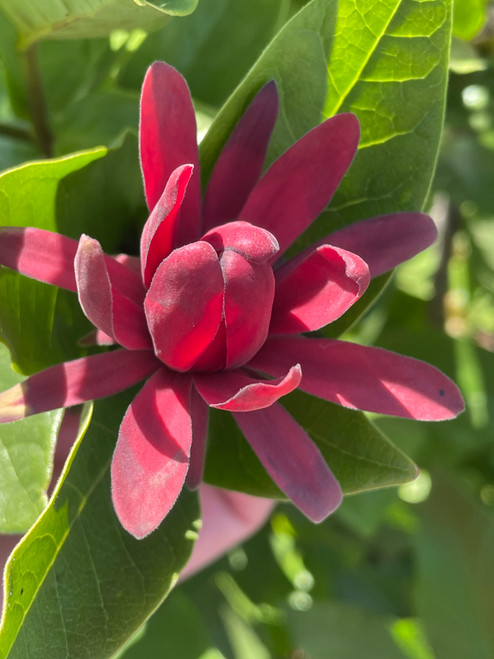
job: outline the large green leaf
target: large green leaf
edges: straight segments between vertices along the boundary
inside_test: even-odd
[[[51,460],[61,415],[59,411],[47,413],[21,421],[0,425],[0,500],[2,504],[0,511],[0,533],[15,533],[24,532],[35,521],[46,505],[46,492],[51,476]],[[7,389],[23,379],[11,369],[9,351],[0,344],[0,390]]]
[[[0,0],[0,5],[17,29],[20,39],[19,45],[22,49],[40,38],[72,38],[77,39],[107,36],[111,31],[117,29],[132,30],[138,28],[146,30],[156,29],[172,15],[184,15],[194,10],[198,0],[179,0],[146,2],[145,0],[66,0],[62,3],[57,0],[45,0],[41,3],[34,3],[29,0]]]
[[[492,511],[470,499],[452,482],[452,474],[447,477],[436,475],[433,479],[432,497],[421,507],[422,517],[422,527],[416,538],[418,577],[416,592],[418,612],[422,618],[432,647],[438,658],[461,659],[468,657],[487,659],[494,655],[494,628],[492,624],[492,585],[494,577],[494,519]]]
[[[347,494],[407,482],[416,476],[416,468],[412,461],[389,441],[362,413],[351,411],[297,391],[284,398],[283,402],[298,422],[308,433],[319,448]],[[240,490],[254,495],[278,498],[283,496],[268,476],[229,413],[212,410],[205,478],[210,483],[233,490]]]
[[[89,413],[83,418],[78,444],[70,455],[67,467],[46,511],[16,549],[7,567],[5,592],[7,599],[0,636],[0,658],[39,659],[100,658],[112,656],[139,627],[167,595],[189,555],[198,529],[197,496],[184,492],[160,528],[143,540],[136,540],[121,527],[112,507],[110,493],[110,465],[116,437],[116,429],[131,397],[127,394],[97,404],[93,419],[82,441],[89,419]]]

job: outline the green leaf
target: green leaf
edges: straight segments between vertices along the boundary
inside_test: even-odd
[[[29,418],[24,421],[0,425],[0,499],[2,503],[0,510],[0,533],[14,533],[25,532],[33,523],[46,506],[46,492],[51,476],[51,460],[61,417],[59,410]],[[12,370],[8,350],[0,344],[0,389],[5,390],[24,379]]]
[[[7,601],[0,636],[0,658],[34,659],[111,657],[135,632],[166,596],[188,558],[198,529],[197,497],[187,492],[183,493],[160,528],[143,540],[136,540],[121,527],[111,504],[110,466],[116,438],[116,429],[130,400],[130,393],[96,404],[94,418],[81,442],[90,418],[88,413],[82,421],[80,435],[69,459],[60,483],[46,511],[16,549],[8,565],[6,576]]]
[[[492,625],[492,585],[494,577],[494,518],[492,511],[464,495],[451,478],[457,479],[457,475],[446,477],[433,474],[433,485],[431,498],[420,508],[422,515],[422,528],[416,539],[418,578],[416,589],[417,607],[432,647],[438,657],[488,659],[494,655],[494,631]]]
[[[173,21],[162,29],[148,36],[144,43],[133,55],[119,75],[119,83],[136,90],[140,89],[146,69],[157,56],[177,68],[185,77],[195,100],[216,107],[225,100],[260,54],[262,50],[288,16],[288,3],[284,0],[251,0],[245,3],[234,0],[201,0],[193,13],[179,21]]]
[[[487,18],[487,4],[486,0],[455,0],[454,5],[453,31],[456,36],[462,39],[467,40],[473,39],[481,30]]]
[[[131,30],[136,29],[151,30],[159,27],[173,15],[184,15],[193,11],[197,4],[197,0],[178,0],[151,2],[143,0],[65,0],[62,4],[56,0],[44,0],[41,4],[33,3],[28,0],[0,0],[0,6],[10,19],[18,31],[20,48],[25,48],[35,41],[44,38],[78,39],[108,36],[114,29]]]
[[[79,323],[73,320],[82,316],[74,295],[23,277],[3,267],[0,271],[0,333],[11,351],[16,368],[25,373],[35,372],[52,363],[63,360],[69,354],[75,356],[78,352],[76,341],[81,336]],[[106,154],[105,148],[90,151],[59,159],[28,164],[0,175],[0,213],[3,225],[30,226],[57,231],[56,208],[58,190],[61,179]]]
[[[362,413],[349,410],[297,391],[282,399],[284,405],[315,442],[339,481],[344,492],[348,494],[407,482],[415,478],[417,471],[413,462],[387,439]],[[212,410],[205,478],[211,484],[260,496],[279,498],[283,496],[268,476],[230,414]]]

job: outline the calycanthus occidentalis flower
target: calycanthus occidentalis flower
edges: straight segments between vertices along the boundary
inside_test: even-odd
[[[0,263],[29,276],[78,293],[82,310],[95,327],[95,341],[101,344],[119,344],[119,348],[48,368],[0,395],[0,422],[12,421],[33,414],[108,396],[147,379],[123,417],[112,464],[112,493],[115,510],[123,526],[138,539],[152,532],[169,512],[185,483],[193,489],[202,479],[209,407],[229,411],[276,485],[312,520],[321,521],[341,503],[341,488],[313,441],[277,400],[296,388],[345,407],[432,421],[454,417],[464,408],[461,396],[453,382],[429,364],[380,349],[302,334],[320,329],[342,315],[364,292],[371,276],[379,275],[428,246],[437,236],[432,219],[420,213],[402,213],[365,220],[334,232],[286,262],[282,255],[328,204],[357,151],[360,124],[352,113],[336,115],[313,129],[292,146],[262,174],[267,147],[278,114],[278,94],[274,81],[261,88],[236,126],[217,161],[201,204],[201,195],[195,117],[189,91],[178,71],[158,61],[147,71],[141,97],[140,150],[146,198],[151,213],[142,232],[139,258],[105,256],[99,243],[84,234],[78,241],[39,229],[5,227],[0,230]]]

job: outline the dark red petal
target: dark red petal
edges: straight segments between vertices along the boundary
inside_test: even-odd
[[[186,479],[186,483],[189,489],[196,489],[202,481],[203,475],[208,431],[209,413],[209,409],[206,403],[193,386],[191,389],[191,407],[192,429],[193,439],[191,449],[189,468]]]
[[[146,74],[142,90],[140,112],[140,154],[147,202],[150,210],[158,203],[169,177],[176,168],[185,164],[193,165],[194,173],[188,187],[186,197],[182,205],[176,245],[181,245],[198,239],[200,232],[200,176],[196,138],[196,126],[195,115],[188,87],[182,76],[172,67],[162,62],[155,62],[149,68]]]
[[[246,260],[243,256],[232,250],[228,249],[223,252],[220,259],[225,281],[224,315],[226,326],[226,347],[227,353],[226,368],[234,368],[247,362],[259,349],[267,337],[275,288],[274,277],[271,267],[267,264],[256,264]]]
[[[226,248],[232,249],[248,260],[255,263],[261,263],[271,260],[279,250],[279,246],[277,240],[270,232],[243,221],[234,221],[212,229],[204,235],[202,239],[208,242],[214,247],[217,252],[221,252]]]
[[[251,191],[261,174],[270,137],[275,124],[278,112],[278,95],[275,82],[271,81],[262,88],[242,116],[223,149],[213,170],[205,195],[203,210],[203,225],[205,229],[237,218]]]
[[[276,237],[280,245],[281,255],[312,222],[328,204],[353,159],[357,149],[359,137],[359,123],[354,115],[346,113],[334,116],[313,129],[298,141],[273,164],[255,187],[240,213],[240,218],[258,225],[272,232]]]
[[[136,538],[143,538],[157,528],[173,506],[183,487],[188,467],[190,449],[192,438],[192,429],[190,413],[190,379],[162,368],[144,385],[128,408],[119,430],[119,436],[112,463],[112,497],[116,513],[124,528]]]
[[[291,368],[285,376],[274,380],[264,380],[254,379],[239,371],[224,371],[220,373],[197,375],[194,378],[195,385],[200,394],[209,406],[219,409],[235,412],[247,412],[265,408],[270,406],[281,397],[289,393],[298,387],[302,376],[300,366],[297,364]]]
[[[361,258],[350,252],[327,245],[323,245],[304,254],[305,258],[292,260],[276,272],[276,288],[269,334],[288,334],[316,330],[332,322],[342,315],[365,291],[369,282],[369,273],[367,265]]]
[[[106,258],[98,241],[84,235],[80,238],[78,250],[74,262],[74,266],[78,290],[79,301],[86,316],[100,330],[128,349],[151,349],[152,345],[142,305],[127,297],[119,289],[120,284],[125,291],[128,280],[132,281],[137,275],[116,261]],[[111,263],[111,277],[107,265]]]
[[[437,230],[433,221],[429,216],[421,213],[405,212],[375,217],[355,223],[334,232],[320,240],[317,244],[329,243],[358,254],[368,265],[371,277],[375,277],[394,268],[401,263],[411,258],[432,244],[437,239]]]
[[[364,410],[407,418],[423,420],[441,420],[454,418],[465,408],[461,394],[453,382],[436,368],[424,362],[381,349],[328,339],[282,338],[271,337],[249,365],[275,376],[282,374],[295,359],[301,364],[303,377],[299,388],[309,393],[349,408]]]
[[[315,522],[320,522],[340,505],[342,498],[341,488],[326,463],[319,450],[312,440],[281,405],[276,403],[266,409],[244,413],[234,413],[234,418],[268,473],[279,487],[305,515]]]
[[[77,291],[73,264],[78,245],[77,241],[56,233],[40,229],[16,227],[1,227],[0,232],[0,263],[31,278],[75,292]]]
[[[142,278],[147,289],[150,284],[155,271],[163,259],[167,257],[176,246],[176,238],[179,213],[189,181],[193,172],[193,165],[183,165],[172,172],[161,197],[153,209],[150,216],[145,225],[142,233],[140,246],[141,258]]]
[[[150,351],[138,351],[116,350],[63,363],[49,368],[28,378],[23,382],[0,394],[0,422],[8,422],[53,409],[72,406],[86,401],[110,396],[134,385],[160,368],[160,363]]]
[[[145,300],[145,310],[149,327],[157,356],[170,367],[178,371],[187,371],[212,342],[218,330],[223,314],[224,279],[217,255],[211,244],[200,241],[180,248],[171,253],[161,264],[155,274]]]
[[[255,497],[243,493],[220,489],[203,483],[199,489],[202,519],[202,526],[190,559],[180,575],[181,580],[185,579],[215,560],[232,548],[255,533],[258,528],[264,523],[271,512],[275,504],[274,500]]]

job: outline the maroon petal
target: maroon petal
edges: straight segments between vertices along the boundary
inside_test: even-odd
[[[77,290],[73,264],[78,245],[77,241],[56,233],[40,229],[15,227],[2,227],[0,231],[0,263],[31,278],[75,292]]]
[[[332,117],[313,129],[297,142],[274,163],[255,187],[239,215],[243,219],[258,225],[272,232],[279,241],[281,255],[324,209],[331,199],[356,152],[359,138],[359,125],[355,115],[344,113]]]
[[[227,248],[223,253],[220,260],[225,282],[224,315],[226,326],[226,347],[227,353],[226,368],[234,368],[247,362],[259,349],[267,337],[275,288],[274,277],[271,267],[265,263],[258,264],[249,262],[240,254]]]
[[[63,363],[49,368],[28,378],[23,382],[0,394],[0,422],[14,421],[28,416],[46,411],[74,405],[90,400],[106,397],[126,389],[152,374],[160,367],[160,363],[150,351],[138,351],[116,350]]]
[[[140,112],[140,153],[147,203],[151,211],[158,202],[169,178],[176,168],[185,164],[193,165],[194,173],[188,187],[187,194],[182,206],[176,244],[181,245],[198,239],[200,232],[200,177],[196,138],[196,126],[195,115],[188,87],[182,76],[172,67],[162,62],[155,62],[149,68],[146,74],[142,90]]]
[[[303,259],[296,258],[281,268],[276,272],[276,288],[269,334],[288,334],[316,330],[332,322],[342,315],[365,291],[369,282],[369,273],[367,265],[361,258],[350,252],[327,245],[322,245],[305,254]]]
[[[437,239],[437,230],[433,221],[429,216],[421,213],[404,212],[371,218],[366,220],[354,223],[330,234],[317,243],[329,243],[355,253],[362,257],[369,267],[371,277],[375,277],[394,268],[401,263],[411,258],[432,244]]]
[[[255,497],[239,492],[225,490],[205,484],[201,484],[199,491],[202,519],[202,526],[190,559],[180,575],[181,580],[187,578],[213,561],[235,546],[255,533],[260,526],[264,523],[271,512],[275,504],[274,500]]]
[[[217,252],[221,252],[226,248],[232,249],[248,260],[254,263],[262,263],[270,260],[276,255],[279,250],[279,246],[277,240],[270,232],[243,221],[234,221],[212,229],[204,235],[202,239],[208,242],[214,247]]]
[[[111,277],[107,267],[108,263],[98,241],[84,235],[80,239],[78,250],[74,262],[74,266],[78,291],[79,301],[85,314],[92,323],[105,334],[113,338],[119,343],[129,349],[152,349],[152,343],[150,338],[142,305],[129,298],[118,288],[122,280],[120,274],[124,275],[122,286],[125,291],[127,279],[132,279],[137,276],[115,260]]]
[[[301,364],[303,377],[299,388],[314,395],[352,409],[358,409],[402,417],[423,420],[441,420],[455,418],[464,408],[462,396],[455,384],[437,369],[424,362],[381,349],[328,339],[282,338],[273,337],[269,339],[249,365],[275,376],[282,374],[295,359]]]
[[[278,94],[275,82],[271,81],[263,87],[246,110],[227,142],[220,155],[213,170],[205,195],[203,210],[203,225],[205,229],[237,218],[251,191],[261,174],[270,137],[275,124],[278,112]]]
[[[248,412],[269,407],[281,397],[289,393],[298,387],[302,376],[301,367],[297,364],[291,368],[285,376],[274,380],[264,380],[254,379],[239,371],[225,371],[217,374],[197,375],[194,378],[195,385],[200,394],[209,406],[219,409],[235,412]]]
[[[315,522],[320,522],[338,507],[342,499],[341,489],[336,479],[330,470],[316,445],[285,409],[277,403],[266,409],[244,413],[234,413],[235,419],[268,473],[279,487],[305,515]]]
[[[187,472],[192,435],[190,411],[190,379],[162,368],[146,383],[128,408],[121,425],[111,468],[113,501],[116,513],[125,529],[137,538],[143,538],[157,528],[174,504],[183,486]]]
[[[223,314],[224,279],[217,255],[211,244],[200,241],[177,249],[161,263],[155,274],[145,300],[144,306],[156,353],[161,360],[176,371],[185,371],[189,369],[212,342],[218,330]]]
[[[158,202],[153,209],[150,216],[145,225],[141,237],[140,251],[141,255],[142,278],[147,289],[160,262],[169,255],[176,245],[176,237],[179,213],[187,187],[193,172],[193,165],[185,165],[178,168],[172,173]]]
[[[191,410],[193,439],[191,449],[189,468],[186,479],[186,483],[189,489],[196,489],[202,481],[208,432],[209,410],[208,406],[193,386],[191,389]]]

